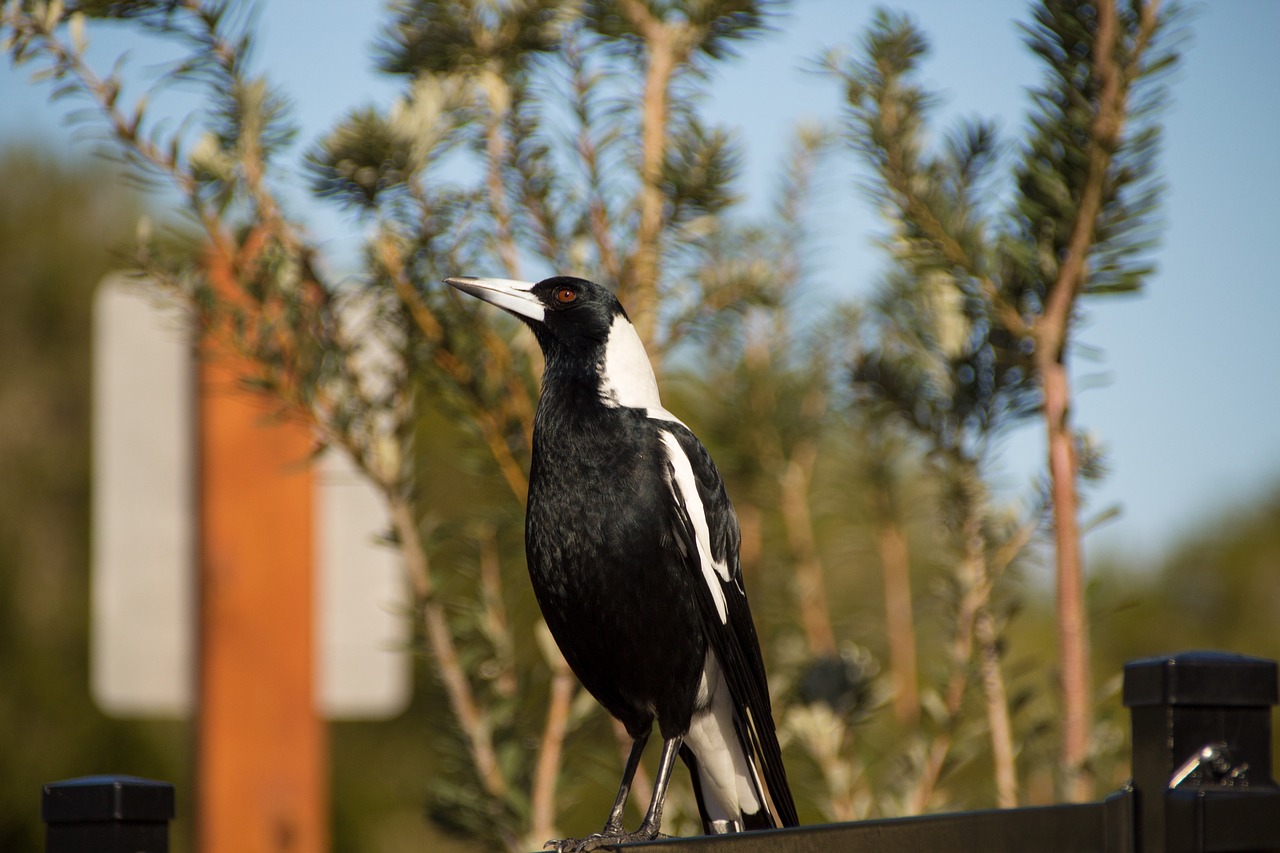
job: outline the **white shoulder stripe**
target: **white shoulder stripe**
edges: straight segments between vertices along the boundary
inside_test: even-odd
[[[699,563],[706,583],[712,596],[721,622],[727,624],[727,606],[722,581],[728,583],[730,575],[727,562],[714,560],[712,553],[710,532],[703,504],[697,489],[697,484],[690,461],[674,435],[667,430],[661,430],[661,437],[672,466],[672,487],[682,499],[694,529]]]

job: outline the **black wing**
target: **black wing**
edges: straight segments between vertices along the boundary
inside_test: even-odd
[[[782,826],[799,825],[794,802],[789,788],[774,725],[762,654],[742,582],[739,560],[740,534],[736,516],[714,464],[701,442],[681,423],[662,424],[664,444],[668,454],[668,480],[672,489],[675,530],[690,569],[696,575],[704,631],[718,659],[733,700],[739,738],[756,763]]]

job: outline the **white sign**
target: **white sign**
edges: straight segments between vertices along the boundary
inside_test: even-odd
[[[93,453],[91,627],[91,684],[95,700],[109,715],[172,717],[190,715],[194,703],[196,611],[194,364],[188,320],[180,310],[127,276],[113,276],[101,282],[94,302]],[[411,690],[409,601],[397,553],[375,541],[387,524],[378,495],[339,453],[328,452],[317,462],[314,522],[317,707],[329,719],[377,719],[395,716],[407,706]]]

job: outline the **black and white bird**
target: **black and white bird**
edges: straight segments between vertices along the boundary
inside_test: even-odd
[[[532,585],[544,617],[569,666],[589,692],[624,725],[633,742],[617,798],[601,833],[547,843],[561,851],[586,851],[607,844],[653,839],[659,831],[665,794],[678,754],[689,768],[705,832],[715,833],[798,825],[776,736],[761,651],[740,575],[738,522],[721,478],[707,451],[686,425],[662,407],[655,375],[640,339],[617,298],[603,286],[578,278],[558,276],[536,283],[468,277],[446,278],[447,284],[511,312],[531,328],[546,358],[541,395],[535,418],[526,525],[526,551]],[[650,806],[637,832],[623,831],[623,810],[638,763],[655,721],[664,742]]]

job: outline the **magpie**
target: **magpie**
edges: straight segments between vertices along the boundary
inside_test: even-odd
[[[677,755],[687,765],[706,834],[798,825],[773,722],[764,666],[740,571],[738,522],[721,478],[707,451],[686,425],[662,406],[655,376],[642,343],[618,299],[605,287],[577,277],[557,276],[535,283],[490,278],[450,277],[444,282],[513,314],[530,327],[544,355],[545,366],[534,426],[525,533],[528,569],[539,607],[566,661],[586,689],[625,727],[633,742],[614,804],[601,833],[547,842],[547,846],[566,853],[655,838],[659,833],[665,796]],[[655,721],[664,743],[649,808],[637,832],[625,832],[622,816],[636,770]]]

